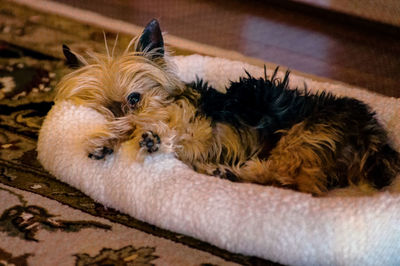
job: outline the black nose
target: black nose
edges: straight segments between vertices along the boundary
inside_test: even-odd
[[[127,98],[128,102],[131,106],[135,106],[140,100],[141,96],[141,94],[136,92],[132,92],[134,93],[129,94]]]

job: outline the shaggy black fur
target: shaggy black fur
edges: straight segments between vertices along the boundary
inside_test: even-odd
[[[231,84],[227,89],[226,93],[221,93],[201,80],[189,85],[201,94],[200,99],[197,104],[201,114],[211,118],[213,121],[231,124],[238,129],[244,126],[249,126],[258,129],[263,138],[269,138],[281,129],[287,129],[314,113],[319,112],[323,108],[336,105],[340,102],[340,105],[353,105],[355,101],[361,104],[361,102],[348,98],[336,98],[331,94],[323,92],[315,95],[311,94],[306,90],[302,93],[297,89],[289,89],[289,72],[288,70],[282,80],[276,77],[278,69],[277,67],[271,78],[262,78],[256,79],[246,72],[248,76],[240,78],[239,82],[231,82]]]
[[[349,162],[358,158],[351,158],[356,154],[364,154],[371,143],[371,136],[376,136],[383,143],[378,151],[367,160],[366,165],[369,173],[366,178],[376,187],[380,188],[390,184],[394,176],[393,171],[386,170],[385,160],[390,160],[394,164],[399,164],[399,154],[388,145],[386,133],[376,120],[374,114],[367,105],[355,99],[346,97],[336,97],[329,93],[322,92],[317,94],[311,94],[307,90],[289,89],[289,71],[282,80],[277,77],[278,67],[270,78],[255,78],[248,74],[237,82],[232,82],[225,93],[221,93],[201,80],[189,85],[200,94],[200,98],[195,101],[199,114],[209,117],[215,122],[226,123],[231,125],[239,131],[244,127],[250,127],[258,130],[260,138],[260,143],[269,143],[271,150],[281,138],[278,130],[291,128],[294,124],[304,121],[306,125],[311,127],[315,124],[326,124],[339,131],[343,134],[342,143],[336,143],[337,151],[334,156],[337,163],[331,171],[337,173],[328,186],[332,187],[342,187],[347,186],[349,181],[345,175],[348,171]]]

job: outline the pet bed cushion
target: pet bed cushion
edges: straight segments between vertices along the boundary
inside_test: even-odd
[[[260,257],[285,264],[300,265],[400,265],[400,195],[388,192],[382,192],[366,197],[332,197],[316,198],[306,194],[278,188],[236,183],[196,173],[169,154],[153,154],[140,164],[132,161],[127,144],[104,160],[90,160],[84,150],[82,143],[89,134],[105,121],[102,115],[91,109],[66,102],[59,102],[51,110],[43,123],[38,142],[38,157],[44,168],[61,180],[77,188],[104,205],[117,209],[134,217],[162,228],[194,237],[230,251]],[[203,78],[218,88],[224,88],[229,79],[236,80],[243,74],[245,69],[255,76],[263,76],[263,69],[240,62],[223,59],[194,55],[185,57],[173,57],[179,76],[186,81],[193,81],[197,76]],[[378,119],[386,126],[396,149],[400,147],[400,101],[343,85],[321,82],[292,75],[291,84],[302,87],[305,81],[310,89],[325,89],[340,95],[346,95],[358,98],[368,103],[376,110]]]

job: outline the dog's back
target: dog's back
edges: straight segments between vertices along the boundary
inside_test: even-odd
[[[328,93],[312,94],[306,91],[292,90],[288,89],[289,77],[288,71],[283,79],[278,79],[275,72],[270,79],[264,78],[257,79],[249,75],[236,82],[232,82],[225,93],[221,93],[201,81],[190,85],[201,95],[197,103],[199,112],[208,117],[214,122],[228,124],[235,128],[250,128],[258,132],[260,145],[269,146],[269,151],[258,154],[266,159],[272,154],[281,156],[280,160],[293,160],[292,156],[286,159],[284,149],[298,152],[297,160],[302,160],[307,157],[304,163],[314,160],[318,161],[326,179],[322,181],[324,190],[351,185],[368,184],[378,189],[389,185],[394,178],[400,171],[400,154],[389,145],[386,132],[376,119],[374,114],[367,105],[355,99],[344,97],[336,97]],[[297,144],[299,149],[295,149]]]

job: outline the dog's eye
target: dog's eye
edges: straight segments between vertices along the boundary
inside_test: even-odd
[[[141,94],[136,92],[132,92],[134,93],[129,94],[127,98],[128,102],[131,106],[135,106],[140,100],[141,96]]]

